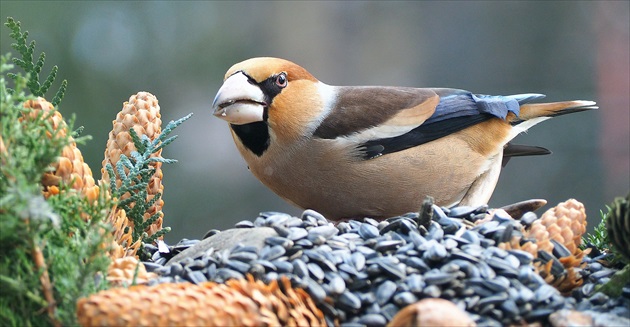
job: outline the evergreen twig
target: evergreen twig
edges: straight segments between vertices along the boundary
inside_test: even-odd
[[[611,207],[607,205],[606,208],[606,214],[604,211],[600,210],[601,219],[598,225],[594,229],[592,233],[586,233],[582,238],[581,248],[594,248],[601,253],[607,254],[606,259],[613,265],[623,262],[622,257],[612,246],[606,225],[611,211]]]
[[[35,41],[31,41],[27,46],[28,32],[21,32],[21,23],[9,17],[5,25],[11,30],[10,37],[16,41],[10,45],[21,55],[22,58],[12,58],[15,65],[23,69],[28,77],[28,81],[26,85],[34,96],[44,97],[47,92],[55,81],[58,71],[58,66],[53,66],[50,72],[45,78],[43,83],[40,83],[40,76],[46,57],[44,52],[40,53],[36,62],[33,62],[33,57],[35,45]],[[64,79],[51,102],[55,107],[61,102],[67,88],[67,80]],[[15,80],[17,75],[10,72],[7,76]],[[14,92],[11,89],[10,93]]]
[[[32,109],[23,105],[29,100],[35,100],[35,96],[42,96],[51,86],[57,73],[57,68],[53,69],[44,82],[39,85],[39,76],[46,56],[42,53],[33,64],[34,41],[27,45],[28,32],[21,32],[19,23],[9,18],[6,24],[11,30],[11,36],[16,41],[13,46],[21,55],[21,59],[4,55],[0,57],[0,139],[3,145],[0,151],[0,325],[29,326],[76,325],[76,300],[106,287],[106,281],[95,277],[106,271],[109,264],[106,245],[111,243],[111,234],[104,220],[113,204],[105,195],[105,189],[101,187],[99,200],[91,202],[62,182],[59,186],[59,193],[45,199],[42,193],[41,179],[61,154],[63,148],[73,142],[87,141],[88,136],[72,139],[73,118],[54,128],[49,120],[55,113],[40,110],[34,119],[23,119],[32,116]],[[14,67],[10,62],[25,70],[26,74],[8,72]],[[61,100],[67,84],[63,81],[55,105]],[[7,79],[13,80],[13,88],[9,88]]]
[[[145,219],[146,212],[161,198],[162,194],[158,193],[151,199],[147,199],[147,189],[150,181],[156,170],[150,164],[156,162],[167,164],[177,162],[177,160],[164,158],[160,156],[152,156],[165,146],[173,142],[178,136],[168,136],[174,129],[192,116],[190,114],[180,119],[169,122],[159,135],[152,141],[145,135],[139,136],[133,128],[129,131],[137,151],[133,151],[129,156],[121,155],[115,169],[108,163],[105,168],[110,177],[110,186],[113,197],[120,199],[117,206],[126,211],[128,217],[132,220],[134,227],[132,235],[133,242],[140,239],[145,243],[151,243],[171,230],[166,226],[149,237],[144,231],[164,214],[160,211]],[[120,182],[120,188],[116,184],[116,177]]]

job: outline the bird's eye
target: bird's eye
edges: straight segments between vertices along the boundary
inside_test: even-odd
[[[277,86],[283,88],[287,86],[287,78],[285,73],[280,73],[280,74],[276,76],[276,78],[275,82]]]

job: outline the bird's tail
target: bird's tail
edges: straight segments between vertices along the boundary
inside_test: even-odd
[[[568,101],[548,103],[528,103],[520,106],[520,112],[518,116],[514,115],[509,115],[508,120],[512,125],[516,125],[528,120],[536,118],[548,118],[571,113],[594,109],[598,109],[595,102],[582,100],[576,100],[572,101]]]

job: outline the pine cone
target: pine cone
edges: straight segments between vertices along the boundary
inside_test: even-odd
[[[56,162],[52,164],[52,171],[44,173],[42,177],[43,193],[46,198],[52,195],[59,193],[59,186],[62,181],[81,193],[91,201],[95,201],[99,193],[99,187],[95,184],[90,167],[84,161],[81,152],[76,146],[74,141],[71,136],[71,143],[63,148],[62,153]],[[36,100],[29,100],[24,103],[24,108],[34,109],[21,119],[28,119],[32,120],[41,119],[42,115],[47,118],[53,129],[57,131],[57,137],[65,137],[70,133],[59,111],[54,110],[54,106],[41,97]],[[54,137],[49,132],[47,137]]]
[[[156,273],[150,273],[146,271],[145,265],[133,256],[118,258],[112,261],[109,267],[106,280],[115,286],[127,286],[132,285],[135,281],[135,284],[146,284],[149,280],[157,277]]]
[[[582,235],[586,229],[586,217],[584,205],[574,199],[570,199],[545,212],[540,219],[534,221],[528,229],[522,231],[524,238],[515,237],[509,242],[498,244],[502,249],[516,249],[526,251],[533,255],[536,260],[534,265],[537,271],[545,281],[556,288],[561,292],[566,294],[576,287],[580,286],[583,282],[578,270],[583,266],[582,258],[591,250],[582,251],[579,247]]]
[[[610,207],[610,211],[606,214],[606,224],[609,240],[617,251],[630,263],[630,212],[629,208],[630,196],[630,192],[625,199],[620,197],[616,198]]]
[[[246,280],[230,280],[223,284],[208,282],[197,285],[186,283],[172,283],[153,286],[135,286],[128,288],[117,288],[100,292],[89,297],[80,299],[77,304],[77,313],[79,324],[83,326],[163,326],[167,325],[198,326],[321,326],[325,325],[324,315],[315,305],[313,301],[304,290],[292,288],[289,280],[285,276],[279,281],[273,281],[267,285],[250,277]]]
[[[547,282],[565,294],[569,292],[576,287],[582,285],[582,280],[578,270],[583,266],[582,258],[591,251],[582,251],[579,246],[587,224],[584,205],[575,199],[569,199],[544,213],[541,218],[533,223],[528,235],[529,238],[537,238],[538,249],[548,253],[551,260],[538,256],[541,261],[539,261],[538,272]],[[556,256],[557,262],[554,263],[554,247],[558,247],[555,253],[561,253],[563,245],[568,251],[568,255]],[[564,272],[560,270],[560,266],[564,268]],[[554,241],[559,244],[554,246]],[[545,232],[541,232],[544,227]]]
[[[582,235],[585,233],[587,224],[584,205],[575,199],[569,199],[544,213],[539,221],[546,227],[549,234],[549,238],[553,239],[563,244],[572,254],[580,254],[579,246],[581,243]]]
[[[141,240],[139,239],[133,242],[132,233],[132,226],[131,221],[127,218],[125,210],[118,208],[114,208],[110,213],[108,220],[113,225],[113,240],[109,252],[109,256],[114,259],[130,256],[136,256],[137,252],[141,245]]]
[[[161,131],[161,116],[157,98],[148,92],[140,92],[130,97],[129,101],[124,103],[122,109],[117,115],[116,120],[113,121],[113,128],[109,135],[102,165],[102,180],[109,184],[110,177],[104,167],[108,163],[115,167],[120,158],[121,154],[131,158],[131,152],[137,150],[128,131],[132,128],[137,132],[138,136],[145,135],[152,140],[158,137]],[[162,193],[164,188],[162,182],[163,175],[161,168],[162,163],[158,162],[150,163],[155,170],[155,173],[149,183],[148,190],[147,201],[151,200],[158,193]],[[154,214],[161,211],[164,203],[161,197],[144,215],[145,221]],[[150,236],[162,228],[163,214],[155,222],[144,231]],[[158,157],[162,154],[160,150],[151,156]],[[129,197],[129,194],[125,194],[121,200]],[[117,179],[117,186],[120,187],[120,179]]]

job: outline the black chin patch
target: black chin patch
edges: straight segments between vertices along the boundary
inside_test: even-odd
[[[260,157],[268,147],[270,142],[269,132],[267,123],[263,121],[259,122],[255,122],[241,125],[230,124],[231,129],[235,132],[245,147],[252,151],[255,154]]]

